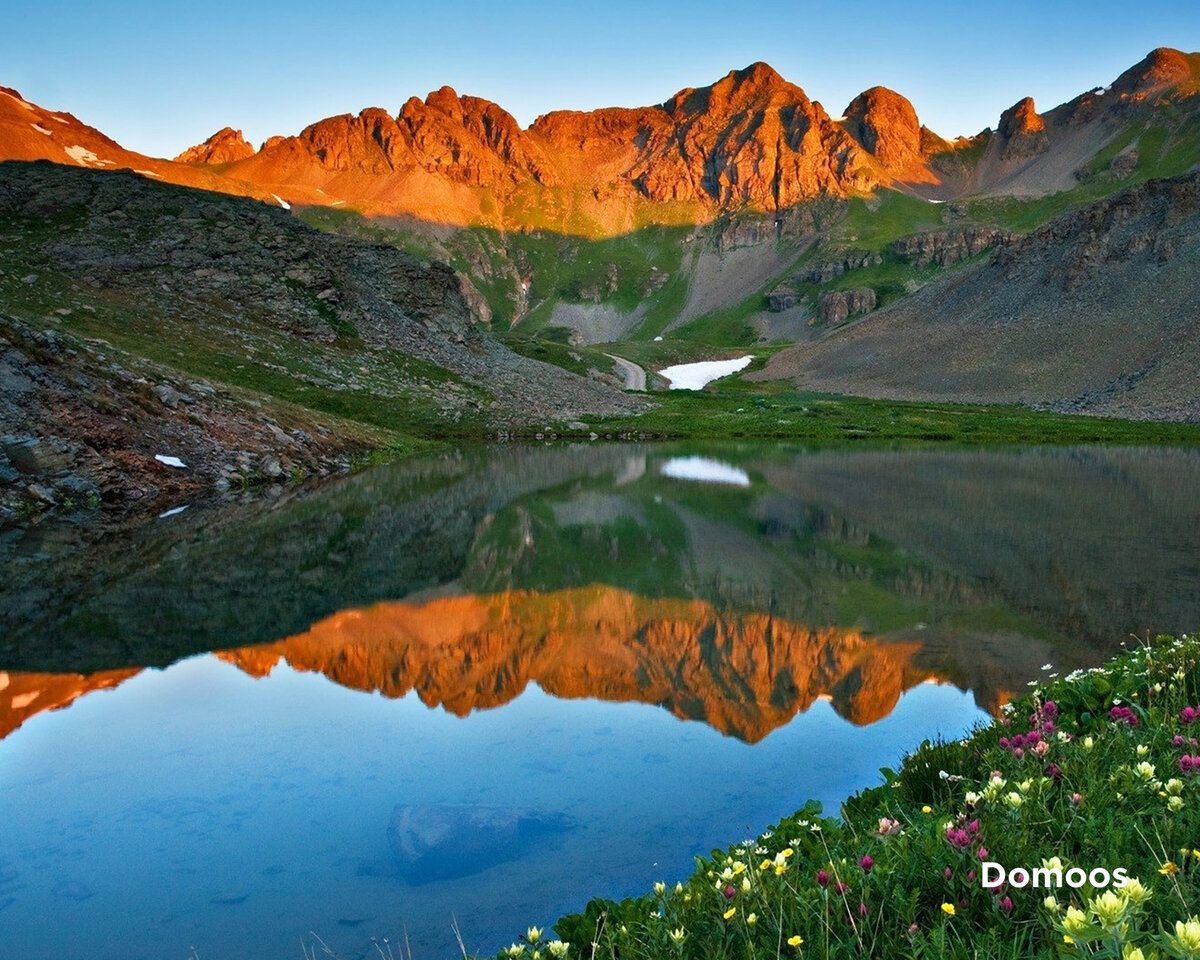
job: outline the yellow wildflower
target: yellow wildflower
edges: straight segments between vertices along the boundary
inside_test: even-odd
[[[1127,907],[1127,901],[1122,897],[1110,889],[1087,902],[1089,909],[1094,913],[1099,924],[1110,932],[1116,928],[1124,918]]]
[[[1150,898],[1151,892],[1136,878],[1130,878],[1120,890],[1120,895],[1126,899],[1131,905],[1140,905]]]
[[[732,907],[725,911],[723,915],[723,919],[728,920],[732,918],[736,912],[736,907]]]
[[[1066,931],[1077,936],[1087,929],[1088,923],[1087,916],[1083,912],[1074,906],[1070,906],[1067,910],[1065,918],[1063,922],[1063,926]]]
[[[941,905],[942,912],[952,917],[956,915],[956,910],[954,904],[946,902]]]
[[[802,945],[804,941],[802,937],[798,935],[790,936],[787,941],[788,945],[792,947],[798,947]]]
[[[1161,865],[1158,871],[1161,875],[1170,876],[1179,872],[1179,868],[1177,864],[1171,860]]]
[[[1170,938],[1170,942],[1180,954],[1194,956],[1200,953],[1200,920],[1194,916],[1185,921],[1175,921],[1175,934]]]
[[[922,813],[927,815],[932,813],[932,808],[928,805],[924,805],[922,808]]]

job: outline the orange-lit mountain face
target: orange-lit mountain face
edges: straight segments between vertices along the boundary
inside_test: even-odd
[[[321,673],[342,686],[397,698],[415,690],[423,702],[459,715],[506,704],[533,682],[556,697],[654,704],[748,742],[757,742],[823,697],[830,699],[836,711],[854,724],[867,725],[889,715],[904,691],[935,676],[912,662],[922,644],[912,640],[871,639],[854,629],[806,626],[764,614],[720,610],[701,600],[644,597],[616,588],[598,585],[545,593],[521,591],[433,599],[423,603],[387,603],[335,613],[301,634],[270,644],[223,651],[218,656],[254,676],[266,676],[281,659],[297,670]],[[89,675],[6,672],[0,692],[0,738],[37,713],[66,706],[85,693],[113,687],[140,672],[135,668]]]
[[[140,672],[140,668],[126,668],[89,674],[20,672],[0,672],[0,739],[5,738],[33,716],[46,711],[65,708],[85,694],[116,687]]]
[[[1124,73],[1106,90],[1086,94],[1042,116],[1028,97],[1004,113],[997,131],[948,143],[921,125],[912,103],[894,91],[875,86],[854,99],[838,119],[763,62],[730,73],[710,86],[683,90],[659,106],[551,112],[524,129],[499,105],[443,87],[422,100],[411,98],[394,115],[380,107],[320,120],[294,136],[272,136],[256,152],[238,132],[227,127],[171,162],[133,154],[69,115],[40,109],[9,89],[0,94],[0,158],[41,159],[101,168],[129,167],[171,182],[301,204],[351,208],[370,215],[409,215],[440,224],[538,227],[609,235],[649,223],[703,223],[739,209],[771,213],[820,196],[842,197],[889,185],[939,198],[990,191],[1035,194],[1065,188],[1073,170],[1115,135],[1120,117],[1142,104],[1194,95],[1200,78],[1200,58],[1163,47]]]
[[[14,89],[0,87],[0,160],[34,161],[39,160],[97,170],[130,169],[148,178],[211,191],[256,197],[263,200],[272,200],[269,193],[252,184],[236,182],[206,166],[195,166],[146,156],[126,149],[96,129],[85,124],[69,113],[48,110],[27,101]]]
[[[649,598],[603,585],[544,593],[520,591],[435,599],[422,604],[387,603],[333,615],[304,633],[275,644],[225,652],[219,655],[253,674],[265,674],[281,658],[295,669],[321,672],[342,685],[398,697],[415,689],[422,701],[460,715],[510,702],[532,681],[555,697],[655,704],[748,742],[758,741],[824,696],[830,698],[837,712],[855,724],[870,724],[890,714],[904,690],[932,677],[911,663],[921,643],[869,639],[854,629],[807,626],[755,612],[722,611],[699,599]]]

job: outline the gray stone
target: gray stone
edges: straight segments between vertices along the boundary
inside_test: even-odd
[[[30,484],[26,489],[29,494],[35,499],[48,505],[52,505],[57,502],[52,491],[46,487],[38,484]]]
[[[0,446],[12,467],[21,473],[30,476],[40,476],[70,467],[73,460],[73,452],[67,444],[56,441],[47,441],[34,437],[12,437],[0,440]]]
[[[545,815],[514,807],[455,805],[403,805],[395,806],[387,832],[388,842],[403,877],[413,885],[473,875],[498,864],[516,860],[539,841],[570,829],[574,821],[562,815]]]
[[[181,394],[168,384],[156,384],[151,391],[163,404],[172,409],[176,409],[182,400]]]

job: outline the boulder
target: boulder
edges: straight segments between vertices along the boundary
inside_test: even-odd
[[[989,227],[964,227],[960,228],[929,231],[900,238],[892,243],[893,252],[918,266],[936,265],[946,267],[970,258],[991,248],[1010,243],[1015,239],[1016,235],[1006,230]]]
[[[68,468],[74,460],[74,455],[70,445],[56,440],[44,440],[34,437],[8,437],[0,439],[0,447],[12,468],[27,476],[40,476],[56,472]]]
[[[570,829],[574,822],[562,815],[545,815],[515,807],[448,804],[402,804],[395,807],[387,831],[387,839],[401,875],[412,885],[470,876],[497,865],[518,859],[539,840]]]

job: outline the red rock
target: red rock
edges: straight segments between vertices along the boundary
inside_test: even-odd
[[[186,150],[175,158],[177,163],[198,164],[221,164],[247,158],[255,153],[254,148],[244,139],[242,131],[225,127],[200,144]]]
[[[922,129],[913,106],[905,97],[885,87],[877,86],[869,89],[854,99],[845,110],[846,129],[886,170],[900,172],[919,166],[922,161]]]

